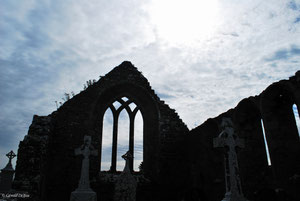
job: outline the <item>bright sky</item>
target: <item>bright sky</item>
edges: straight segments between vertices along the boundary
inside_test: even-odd
[[[60,101],[65,92],[80,93],[86,80],[97,79],[125,60],[129,60],[144,74],[160,97],[176,110],[190,129],[195,127],[206,120],[236,106],[239,101],[246,97],[258,94],[273,82],[290,77],[299,69],[300,53],[300,0],[275,0],[205,0],[130,0],[126,1],[118,0],[103,1],[95,0],[84,1],[58,0],[0,0],[0,149],[0,169],[6,164],[7,160],[4,155],[12,149],[16,152],[19,142],[26,135],[34,114],[47,115],[56,109],[55,101]]]

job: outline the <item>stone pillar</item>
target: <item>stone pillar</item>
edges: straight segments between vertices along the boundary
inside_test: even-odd
[[[16,155],[13,151],[11,151],[6,155],[9,159],[9,161],[5,168],[4,167],[1,171],[0,186],[0,192],[6,192],[11,190],[12,183],[13,179],[13,177],[15,170],[13,169],[11,161]]]

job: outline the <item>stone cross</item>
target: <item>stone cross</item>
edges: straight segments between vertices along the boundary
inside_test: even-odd
[[[14,172],[15,172],[12,166],[12,164],[11,162],[14,157],[16,157],[16,154],[12,151],[11,151],[5,155],[9,158],[9,160],[6,166],[1,171],[1,173],[0,178],[1,176],[0,183],[0,191],[4,192],[7,191],[11,190],[12,183],[13,179]]]
[[[82,165],[81,170],[81,174],[78,187],[76,190],[71,193],[71,196],[70,201],[95,201],[97,200],[97,196],[95,192],[90,188],[89,173],[89,156],[91,155],[95,156],[98,154],[97,152],[91,144],[91,136],[84,136],[84,144],[80,147],[76,149],[75,150],[75,155],[83,155]]]
[[[11,150],[10,152],[5,155],[9,158],[9,161],[5,168],[3,169],[12,169],[13,171],[12,163],[11,162],[14,157],[16,157],[16,154]]]
[[[12,159],[17,156],[16,155],[12,150],[10,152],[5,155],[8,157],[10,162],[11,162],[11,158]]]
[[[132,154],[128,151],[126,151],[128,152],[123,155],[122,156],[122,157],[125,161],[125,166],[123,170],[123,172],[130,172],[129,162],[130,164],[130,162],[133,158]]]
[[[246,201],[246,198],[244,198],[242,191],[240,179],[239,175],[239,171],[237,158],[236,149],[234,148],[238,147],[243,148],[244,146],[244,142],[243,140],[238,138],[238,137],[235,133],[233,128],[233,124],[230,118],[223,118],[222,120],[222,124],[223,130],[219,135],[217,138],[213,139],[214,148],[215,147],[224,147],[228,149],[226,149],[225,158],[225,173],[226,191],[224,199],[221,201]]]
[[[80,181],[79,182],[78,189],[90,189],[89,174],[89,157],[90,155],[97,156],[98,153],[91,144],[91,136],[84,136],[84,144],[79,148],[75,149],[75,155],[83,155],[83,159],[82,164]]]
[[[115,185],[114,200],[115,201],[135,201],[136,199],[136,193],[137,183],[134,177],[131,173],[130,168],[130,162],[133,158],[133,157],[129,151],[127,153],[122,156],[122,158],[126,161],[124,169],[120,176],[119,176]]]

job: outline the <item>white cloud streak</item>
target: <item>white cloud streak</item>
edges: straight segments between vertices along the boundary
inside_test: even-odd
[[[153,19],[152,1],[122,0],[107,1],[40,1],[33,0],[21,2],[15,0],[7,1],[2,0],[0,4],[0,87],[1,101],[0,126],[1,150],[17,150],[18,141],[23,139],[34,114],[47,115],[56,109],[54,101],[60,101],[64,93],[73,91],[77,93],[81,91],[86,80],[97,79],[125,60],[129,60],[142,71],[158,94],[177,111],[189,128],[197,126],[208,118],[213,117],[235,106],[241,99],[259,93],[273,82],[292,76],[299,69],[300,49],[299,31],[300,27],[300,1],[262,1],[258,0],[250,1],[217,1],[218,9],[212,30],[204,37],[200,34],[187,42],[184,33],[190,33],[185,31],[173,38],[179,40],[173,42],[162,36],[158,26]],[[203,19],[184,19],[193,22],[198,31],[205,27]],[[168,9],[172,8],[171,3],[164,14],[168,16]],[[177,29],[176,25],[174,30],[170,32],[170,38]],[[184,27],[193,31],[193,25]],[[180,23],[169,18],[173,24]],[[0,167],[5,166],[1,160]],[[203,8],[207,5],[199,3]],[[190,0],[186,4],[194,2]]]

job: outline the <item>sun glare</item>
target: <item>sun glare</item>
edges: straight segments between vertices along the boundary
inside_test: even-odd
[[[150,9],[150,14],[151,22],[155,28],[156,33],[159,38],[167,41],[171,43],[192,43],[208,38],[212,35],[215,30],[218,14],[218,0],[154,0]]]

